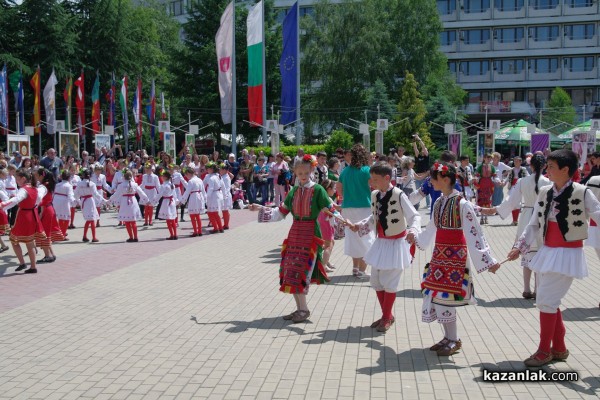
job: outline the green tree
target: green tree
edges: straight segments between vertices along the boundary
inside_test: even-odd
[[[334,155],[337,148],[350,149],[355,142],[353,136],[344,130],[334,130],[329,138],[325,144],[325,150],[329,156],[327,157],[332,157]]]
[[[557,134],[565,130],[565,122],[569,126],[575,125],[576,119],[576,111],[572,104],[572,100],[566,91],[560,87],[556,87],[553,91],[548,102],[546,104],[546,109],[543,113],[542,120],[543,126],[550,127],[550,131]]]
[[[376,118],[393,119],[396,113],[396,106],[393,101],[389,97],[385,83],[380,79],[375,81],[373,86],[364,90],[364,93],[366,108],[370,110],[380,110]]]

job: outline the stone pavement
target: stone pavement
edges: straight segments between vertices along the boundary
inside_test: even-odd
[[[574,283],[563,304],[568,347],[572,354],[567,361],[549,365],[548,371],[579,371],[579,381],[568,383],[483,383],[481,369],[523,369],[522,360],[534,352],[538,339],[538,314],[533,302],[522,299],[521,269],[516,262],[504,264],[496,275],[485,273],[474,276],[479,305],[459,309],[459,331],[464,349],[450,358],[438,357],[427,348],[442,337],[440,325],[420,323],[421,297],[419,287],[421,271],[431,252],[418,252],[414,264],[403,276],[395,308],[396,323],[385,336],[368,327],[379,315],[376,297],[367,282],[351,277],[351,261],[343,255],[343,241],[337,241],[332,261],[337,267],[330,284],[312,288],[308,298],[312,314],[309,323],[290,324],[279,317],[293,310],[293,297],[277,292],[279,249],[291,222],[257,225],[254,212],[233,210],[231,230],[223,234],[183,239],[189,232],[190,222],[183,223],[179,241],[163,241],[167,231],[163,221],[148,229],[140,229],[140,244],[124,243],[125,229],[114,229],[114,214],[104,214],[99,244],[80,243],[81,229],[70,230],[70,242],[56,244],[57,262],[41,266],[37,276],[14,273],[16,262],[10,251],[0,256],[0,398],[30,399],[91,398],[95,399],[278,398],[404,398],[446,399],[597,398],[600,394],[600,351],[598,345],[600,326],[600,263],[592,249],[586,249],[591,277]],[[498,260],[504,259],[517,229],[494,216],[484,230]]]

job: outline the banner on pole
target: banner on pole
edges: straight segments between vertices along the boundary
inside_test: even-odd
[[[170,124],[168,120],[159,120],[158,123],[159,132],[163,133],[168,132],[170,132]]]
[[[63,156],[67,157],[72,156],[78,159],[79,155],[79,136],[78,132],[59,132],[59,156]]]
[[[8,152],[11,156],[14,152],[18,152],[24,157],[31,157],[30,136],[26,135],[16,135],[8,134],[7,137],[8,148]]]
[[[26,126],[25,129],[25,134],[28,136],[34,136],[35,132],[35,128],[32,126]]]
[[[460,156],[462,145],[462,134],[459,132],[453,132],[448,135],[448,149],[454,153],[457,157]]]
[[[377,129],[383,131],[384,131],[388,130],[389,124],[389,123],[388,119],[378,119],[377,122]]]
[[[540,151],[544,152],[545,150],[550,148],[550,133],[532,133],[531,138],[531,147],[530,151],[533,153]]]
[[[365,123],[363,123],[359,125],[359,133],[363,135],[369,135],[369,125]]]
[[[448,134],[452,134],[455,133],[454,130],[454,124],[449,123],[444,125],[444,133]]]
[[[111,139],[110,135],[106,134],[98,134],[94,136],[95,142],[95,149],[99,149],[98,150],[102,149],[102,147],[106,147],[104,148],[109,149],[111,148]]]
[[[112,125],[105,125],[104,128],[104,133],[105,135],[114,136],[114,126]]]
[[[495,141],[493,132],[485,131],[479,131],[477,134],[477,160],[476,164],[478,165],[483,162],[483,158],[485,154],[494,152],[494,147]]]
[[[164,132],[164,141],[163,139],[164,152],[168,154],[174,159],[176,158],[176,146],[175,133],[173,132]]]
[[[190,125],[189,128],[189,134],[194,135],[196,135],[195,136],[199,134],[199,126],[197,125]]]
[[[57,132],[65,131],[66,129],[65,120],[56,120],[55,123],[55,132],[51,133],[53,134]]]
[[[499,120],[489,120],[489,126],[488,130],[493,133],[500,129],[501,127],[501,121]]]
[[[274,155],[278,154],[280,151],[280,136],[279,132],[271,132],[271,154]]]
[[[277,120],[267,120],[266,123],[267,130],[271,132],[277,132],[278,130],[278,124]]]
[[[379,129],[376,130],[375,139],[375,149],[376,153],[381,154],[383,154],[383,130]]]
[[[588,156],[595,151],[596,140],[595,135],[595,131],[588,132],[586,131],[574,131],[572,137],[572,149],[579,157],[580,162],[580,166],[583,167],[587,161]]]
[[[187,133],[185,136],[185,141],[188,147],[188,150],[193,153],[195,153],[195,134],[193,133]]]

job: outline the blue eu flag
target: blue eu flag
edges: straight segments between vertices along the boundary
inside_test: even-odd
[[[280,123],[284,125],[288,124],[297,120],[297,110],[298,106],[297,97],[299,89],[298,85],[297,76],[299,64],[298,34],[298,3],[296,2],[292,7],[286,16],[283,23],[283,49],[280,61],[280,68],[282,84],[281,95],[281,109],[282,113]]]

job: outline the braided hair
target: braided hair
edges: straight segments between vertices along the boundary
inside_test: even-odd
[[[538,184],[541,172],[546,162],[545,157],[539,154],[536,154],[531,158],[530,163],[531,167],[535,170],[535,191],[537,195],[539,193]]]

